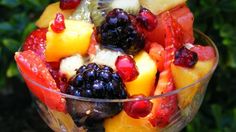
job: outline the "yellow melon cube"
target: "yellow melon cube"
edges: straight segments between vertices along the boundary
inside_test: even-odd
[[[200,76],[200,77],[204,77],[212,68],[214,64],[215,60],[215,58],[212,59],[204,61],[198,61],[198,64],[197,62],[194,68],[194,70],[198,72]]]
[[[139,73],[138,77],[134,80],[130,82],[126,82],[125,84],[127,89],[127,92],[131,95],[144,94],[142,95],[148,96],[150,95],[154,88],[156,75],[157,71],[157,66],[155,62],[149,55],[149,54],[144,51],[142,51],[134,57],[134,59],[136,63],[137,68],[139,72]]]
[[[91,35],[93,31],[93,26],[92,24],[81,21],[69,20],[65,20],[65,25],[66,27],[64,31],[60,33],[55,33],[49,26],[49,29],[46,35],[46,48],[45,53],[46,57],[46,61],[51,62],[59,61],[62,58],[70,56],[76,54],[84,55],[86,54],[89,47]]]
[[[59,13],[63,14],[65,18],[67,18],[72,15],[72,14],[75,10],[74,9],[68,10],[61,10],[59,4],[59,2],[54,2],[56,3],[53,3],[47,6],[44,11],[40,17],[36,22],[37,23],[35,23],[37,27],[42,28],[47,28],[49,25],[50,21],[54,20],[55,17],[57,13]]]
[[[195,82],[203,77],[210,71],[213,66],[214,62],[214,59],[210,59],[212,60],[202,61],[198,61],[193,68],[187,68],[179,66],[177,66],[173,64],[171,66],[172,73],[174,80],[176,88],[177,89],[182,88],[191,84]],[[184,108],[191,103],[192,103],[192,101],[197,92],[202,89],[202,84],[200,83],[196,83],[196,84],[178,93],[178,101],[179,107],[183,109]]]
[[[150,10],[155,14],[157,15],[163,12],[173,8],[177,6],[186,2],[188,0],[140,0],[141,5],[146,8]]]
[[[177,89],[182,88],[189,85],[193,83],[200,78],[199,74],[192,69],[190,68],[186,68],[172,64],[171,67],[172,73],[174,80],[176,88]],[[199,84],[195,84],[197,85],[191,86],[191,87],[181,91],[182,92],[178,93],[178,104],[180,108],[184,108],[191,103],[193,98],[198,90],[199,86]]]
[[[125,112],[124,110],[117,115],[111,118],[106,119],[104,122],[104,127],[106,132],[158,132],[158,129],[153,127],[152,126],[149,122],[147,118],[135,119],[128,116]]]

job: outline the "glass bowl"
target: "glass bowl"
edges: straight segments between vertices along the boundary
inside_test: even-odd
[[[29,78],[19,69],[27,85],[31,91],[32,98],[39,113],[42,118],[52,130],[57,131],[69,132],[86,131],[94,131],[98,132],[103,131],[110,132],[130,132],[128,131],[137,132],[143,132],[170,131],[179,131],[185,127],[194,117],[198,111],[204,97],[207,86],[209,81],[217,66],[219,57],[218,51],[213,41],[203,33],[196,29],[194,32],[196,39],[195,43],[200,44],[204,44],[212,46],[215,50],[216,58],[212,67],[208,73],[203,75],[202,77],[195,80],[190,84],[184,87],[180,88],[168,93],[150,97],[135,99],[110,100],[108,99],[97,99],[78,97],[65,94],[57,91],[51,90],[35,82]],[[153,102],[158,101],[165,99],[169,99],[172,97],[177,97],[178,101],[178,107],[176,111],[172,113],[167,125],[161,126],[153,127],[149,121],[147,117],[138,119],[134,119],[128,116],[123,110],[115,116],[110,118],[106,118],[105,120],[101,120],[101,118],[108,116],[122,105],[122,104],[130,102],[138,101],[149,100]],[[67,111],[65,112],[59,111],[55,108],[48,107],[54,96],[59,96],[62,98],[62,102],[66,101]],[[36,98],[40,95],[35,95],[32,87],[36,88],[41,89],[40,98]]]

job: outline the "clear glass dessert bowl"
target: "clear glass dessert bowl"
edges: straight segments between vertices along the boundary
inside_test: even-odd
[[[179,131],[185,127],[194,117],[198,111],[200,107],[206,92],[207,86],[218,64],[219,56],[217,48],[212,40],[207,36],[203,33],[198,30],[194,30],[195,38],[196,38],[195,43],[208,45],[213,47],[215,51],[216,56],[210,70],[199,78],[184,77],[190,73],[181,73],[179,78],[184,79],[181,81],[192,81],[191,83],[183,87],[167,93],[143,98],[123,99],[98,99],[79,97],[66,94],[50,89],[39,84],[30,79],[27,75],[22,72],[20,68],[18,69],[25,80],[27,85],[31,91],[33,100],[37,109],[39,113],[42,118],[52,130],[57,131],[73,132],[82,131],[94,131],[121,132],[125,131],[127,132],[131,131],[134,132],[161,131]],[[178,108],[171,115],[169,119],[167,124],[163,125],[158,125],[154,127],[150,122],[149,117],[152,115],[147,115],[146,117],[135,119],[127,115],[124,110],[119,111],[115,116],[110,117],[108,116],[125,103],[141,101],[145,101],[157,102],[164,99],[167,100],[171,99],[173,97],[177,97]],[[66,112],[59,111],[55,108],[51,108],[46,104],[50,104],[54,96],[60,96],[62,102],[66,102]],[[31,87],[38,88],[42,90],[36,96],[35,93]],[[108,117],[108,118],[103,119],[103,117]],[[152,110],[155,111],[154,106]],[[40,96],[40,99],[37,97]]]

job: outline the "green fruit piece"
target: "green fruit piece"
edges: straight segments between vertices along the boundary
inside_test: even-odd
[[[89,0],[83,0],[72,15],[68,18],[74,20],[79,20],[87,22],[91,22],[90,15],[91,14],[89,8],[89,4],[90,4]]]
[[[101,25],[101,24],[105,19],[107,13],[115,8],[120,8],[124,10],[125,11],[130,14],[134,14],[134,15],[138,13],[140,9],[140,5],[139,0],[90,0],[89,11],[90,9],[91,14],[91,18],[96,27]]]

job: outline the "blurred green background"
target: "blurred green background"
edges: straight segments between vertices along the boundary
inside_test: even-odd
[[[208,35],[213,39],[219,49],[220,55],[220,63],[210,83],[202,106],[198,114],[194,119],[183,131],[190,132],[198,132],[202,131],[213,132],[236,132],[236,0],[189,0],[188,3],[195,16],[195,27],[206,33]],[[7,132],[22,131],[27,132],[36,131],[50,131],[48,127],[42,121],[34,109],[32,109],[30,96],[17,70],[13,57],[14,53],[20,46],[29,32],[35,29],[34,22],[42,12],[45,6],[54,1],[52,0],[0,0],[0,82],[0,130]]]

